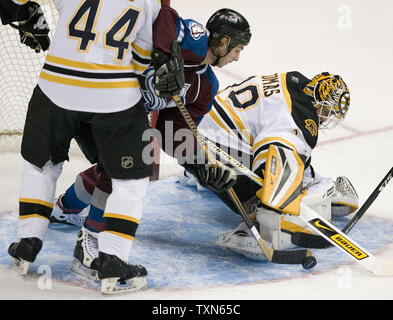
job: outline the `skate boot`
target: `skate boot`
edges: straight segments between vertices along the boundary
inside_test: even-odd
[[[59,196],[52,211],[50,219],[50,223],[54,223],[71,225],[80,227],[82,226],[87,215],[87,211],[83,209],[83,210],[67,208],[63,205],[62,201],[64,194]]]
[[[30,238],[23,238],[18,242],[13,243],[9,246],[8,251],[9,254],[12,258],[12,267],[21,275],[26,275],[28,271],[30,265],[35,259],[37,255],[40,251],[42,247],[42,241],[38,238],[32,237]]]
[[[146,288],[147,284],[146,278],[147,274],[147,270],[142,266],[129,264],[121,260],[117,256],[99,252],[98,276],[101,281],[101,292],[104,294],[108,294],[129,293],[138,291]]]
[[[98,239],[97,241],[98,233],[87,230],[83,225],[80,231],[79,230],[77,243],[73,253],[74,258],[71,266],[71,270],[80,275],[90,280],[98,281],[97,269],[98,251]]]
[[[335,217],[345,216],[350,214],[357,210],[359,206],[359,198],[357,194],[355,189],[349,180],[349,179],[343,176],[341,176],[336,178],[335,187],[335,191],[332,196],[331,201],[331,215]]]

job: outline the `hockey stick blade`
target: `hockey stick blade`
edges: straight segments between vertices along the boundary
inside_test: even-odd
[[[364,203],[358,210],[351,220],[346,224],[342,230],[343,233],[348,234],[351,229],[357,224],[360,219],[372,204],[375,200],[379,194],[387,185],[393,176],[393,166]],[[324,239],[325,238],[316,235],[297,232],[292,235],[291,240],[296,245],[301,247],[312,248],[327,248],[333,245]]]
[[[389,260],[379,259],[367,251],[341,231],[325,219],[321,217],[312,210],[303,204],[302,203],[299,217],[320,235],[339,249],[348,255],[366,269],[372,273],[379,276],[393,276],[393,261]]]
[[[294,232],[291,236],[291,242],[296,245],[300,247],[318,249],[323,249],[328,248],[333,246],[332,244],[327,241],[322,237],[318,235],[305,233],[303,232]]]
[[[383,277],[389,277],[393,276],[393,260],[387,259],[378,259],[372,267],[370,271],[375,275]]]

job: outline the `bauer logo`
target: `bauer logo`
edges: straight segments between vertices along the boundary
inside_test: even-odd
[[[361,250],[347,239],[339,234],[334,235],[329,238],[331,239],[346,251],[358,260],[361,260],[367,258],[368,256],[366,253]]]

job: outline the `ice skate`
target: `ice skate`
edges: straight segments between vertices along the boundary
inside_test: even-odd
[[[257,241],[253,237],[249,231],[247,226],[245,222],[242,222],[235,230],[231,231],[221,234],[215,244],[221,247],[228,249],[232,251],[243,255],[250,259],[257,260],[266,260],[266,257],[259,247]]]
[[[83,210],[66,208],[62,203],[62,199],[65,195],[60,195],[57,200],[51,214],[50,221],[52,223],[64,224],[76,226],[80,227],[82,226],[87,215],[87,210]]]
[[[337,177],[335,184],[335,191],[332,197],[331,203],[332,209],[332,216],[345,216],[350,214],[357,210],[359,206],[359,198],[357,194],[355,189],[349,180],[349,179],[343,176],[339,176],[341,177]]]
[[[71,265],[71,270],[81,276],[86,278],[90,280],[98,281],[97,267],[98,253],[98,242],[97,238],[98,234],[90,231],[83,226],[82,227],[78,234],[78,238],[76,246],[74,250],[74,257],[73,261]]]
[[[13,243],[8,247],[8,252],[12,258],[12,267],[21,275],[27,275],[28,271],[30,265],[35,259],[37,255],[40,251],[42,247],[42,241],[35,237],[30,238],[23,238],[18,242]]]
[[[123,261],[116,256],[100,252],[99,255],[99,260],[98,267],[99,265],[98,275],[101,282],[101,292],[104,294],[132,293],[146,288],[147,284],[146,278],[147,270],[142,266],[129,264]]]

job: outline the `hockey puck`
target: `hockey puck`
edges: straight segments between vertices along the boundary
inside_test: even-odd
[[[304,269],[310,269],[316,266],[317,262],[316,258],[313,256],[306,256],[302,261],[302,265]]]

